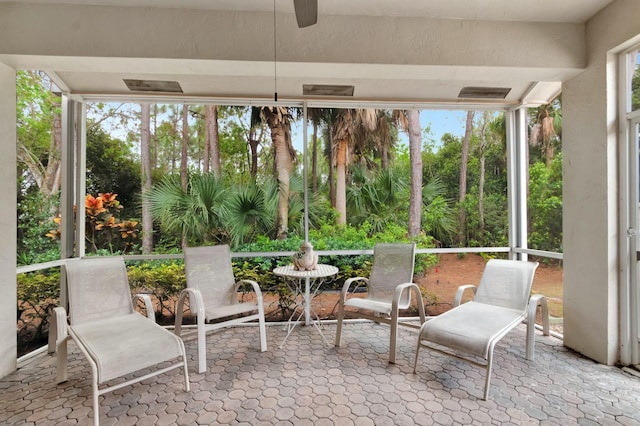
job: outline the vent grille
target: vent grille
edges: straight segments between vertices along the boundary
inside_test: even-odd
[[[161,92],[183,93],[182,89],[178,82],[174,81],[145,80],[129,79],[123,79],[124,82],[131,91]]]
[[[325,85],[307,84],[303,84],[303,95],[316,96],[337,96],[352,97],[354,93],[354,86],[348,85]]]
[[[509,92],[510,92],[511,88],[489,87],[463,87],[459,93],[458,97],[461,98],[489,99],[505,99]]]

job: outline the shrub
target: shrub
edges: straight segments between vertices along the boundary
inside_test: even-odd
[[[18,352],[22,354],[45,342],[48,335],[49,324],[48,319],[50,310],[59,304],[60,275],[59,271],[45,272],[40,271],[26,274],[18,274],[17,279],[17,340]]]

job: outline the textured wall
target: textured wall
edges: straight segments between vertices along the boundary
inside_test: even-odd
[[[5,66],[0,63],[0,153],[0,180],[3,184],[2,195],[3,201],[0,205],[0,377],[5,375],[15,370],[17,353],[16,332],[16,238],[17,231],[16,218],[16,110],[15,71]]]
[[[617,74],[615,50],[619,50],[631,38],[640,34],[640,2],[629,0],[619,0],[602,11],[587,24],[587,56],[589,60],[585,71],[563,85],[563,160],[564,294],[564,340],[566,345],[601,363],[614,364],[619,360],[619,262],[627,261],[618,249],[618,167]]]

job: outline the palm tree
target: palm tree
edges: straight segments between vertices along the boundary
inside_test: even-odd
[[[542,105],[537,108],[531,120],[532,125],[529,138],[529,144],[534,147],[539,147],[541,152],[545,159],[547,166],[550,166],[554,153],[554,148],[553,144],[558,141],[561,134],[562,122],[562,114],[560,104],[560,98],[558,100],[548,104]]]
[[[151,172],[150,139],[150,104],[144,102],[141,106],[141,188],[143,194],[149,191],[152,185]],[[147,254],[151,253],[153,246],[153,221],[150,207],[147,202],[142,202],[142,253]]]
[[[459,195],[458,199],[460,203],[460,209],[458,235],[458,245],[462,247],[465,243],[466,211],[463,204],[466,197],[467,183],[467,169],[470,144],[473,131],[473,125],[474,111],[467,111],[465,131],[464,137],[462,145],[460,170],[459,179]]]
[[[350,174],[352,178],[347,191],[347,200],[349,219],[349,223],[357,226],[367,222],[371,225],[371,233],[383,232],[388,225],[399,222],[398,207],[402,205],[401,201],[408,187],[407,180],[408,171],[401,167],[390,167],[373,171],[368,170],[364,164],[356,164],[351,167]]]
[[[268,179],[262,186],[258,186],[255,182],[235,188],[228,197],[228,206],[226,220],[227,228],[230,235],[231,243],[235,246],[251,241],[258,234],[268,235],[273,233],[275,221],[274,220],[277,203],[273,203],[272,200],[277,200],[278,185],[276,180]]]
[[[143,194],[144,199],[149,205],[153,216],[168,233],[180,234],[183,246],[220,240],[221,231],[224,227],[225,219],[228,215],[226,201],[229,194],[227,189],[222,181],[211,174],[196,174],[189,177],[186,189],[182,187],[181,176],[171,175],[155,186],[147,193]]]
[[[221,175],[221,167],[220,150],[218,124],[218,109],[216,105],[207,104],[205,107],[205,140],[203,160],[203,169],[205,173],[211,170],[218,179]]]
[[[295,151],[292,145],[291,136],[291,122],[293,118],[289,108],[285,107],[274,106],[260,108],[260,117],[270,127],[272,141],[275,153],[275,164],[279,186],[278,203],[278,207],[276,221],[276,237],[279,239],[286,239],[288,231],[289,180],[293,169],[293,162],[296,157]]]
[[[484,237],[484,195],[485,173],[485,154],[487,147],[491,140],[492,135],[489,134],[491,121],[491,112],[485,110],[479,123],[478,133],[479,145],[479,154],[480,160],[479,169],[478,200],[478,204],[480,228],[480,235]]]
[[[335,206],[338,213],[337,224],[344,225],[347,221],[346,195],[347,167],[349,162],[350,150],[352,146],[356,141],[354,135],[356,128],[360,126],[371,130],[375,129],[377,119],[376,110],[372,109],[360,109],[356,110],[348,109],[341,109],[334,123],[332,131],[332,154],[335,159],[336,171],[336,199]]]
[[[451,206],[451,201],[444,198],[447,192],[445,184],[437,176],[425,184],[422,189],[422,199],[425,218],[424,223],[425,227],[438,242],[448,240],[450,236],[455,234],[457,227],[457,216],[455,210]]]
[[[318,189],[318,130],[324,125],[330,127],[331,123],[332,113],[330,109],[316,108],[308,108],[308,119],[313,123],[313,128],[311,150],[311,183],[312,193],[316,193]]]
[[[181,154],[180,171],[181,183],[184,191],[186,190],[188,183],[187,169],[188,161],[189,132],[188,117],[188,105],[184,103],[182,110],[182,135]]]
[[[395,110],[393,116],[395,121],[400,124],[403,130],[407,132],[409,137],[409,147],[411,174],[411,182],[408,225],[408,234],[410,238],[417,236],[421,231],[422,191],[422,154],[421,150],[422,146],[421,130],[419,117],[420,110]]]

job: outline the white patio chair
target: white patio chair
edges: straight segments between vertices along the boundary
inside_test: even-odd
[[[488,399],[494,347],[501,339],[525,319],[527,323],[526,357],[529,361],[534,359],[534,337],[536,310],[538,305],[542,306],[543,331],[545,335],[549,335],[549,325],[546,299],[541,295],[530,296],[535,271],[539,263],[511,260],[491,259],[487,262],[479,286],[468,285],[460,286],[455,296],[454,308],[424,323],[420,331],[414,364],[414,373],[416,372],[419,350],[423,347],[486,369],[484,400]],[[474,300],[460,304],[466,289],[473,289],[475,293]],[[481,357],[485,362],[478,362]],[[463,353],[464,357],[457,354]]]
[[[77,345],[90,364],[92,372],[93,416],[95,425],[99,425],[99,395],[112,391],[180,367],[184,370],[185,390],[190,391],[185,349],[181,339],[152,320],[141,315],[134,310],[124,261],[120,256],[111,258],[75,259],[66,261],[65,266],[69,308],[69,320],[67,324],[67,311],[62,307],[55,307],[52,327],[55,327],[57,355],[57,382],[67,381],[67,342],[70,337]],[[128,376],[123,381],[102,387],[99,386],[122,376]],[[151,372],[133,377],[128,374],[151,368]]]
[[[421,324],[425,321],[424,305],[420,290],[417,285],[412,282],[415,259],[415,244],[396,244],[380,243],[375,245],[372,270],[369,278],[363,277],[350,278],[344,283],[340,297],[335,344],[336,348],[341,345],[342,330],[345,314],[352,318],[363,318],[383,323],[390,324],[390,338],[389,363],[395,363],[396,353],[397,330],[399,325],[419,329],[419,324],[401,321],[398,311],[408,309],[411,305],[411,291],[416,298]],[[354,297],[346,298],[350,288],[353,283],[367,285],[368,293],[365,298]],[[345,310],[346,307],[355,308],[355,310]]]
[[[188,299],[189,309],[196,318],[196,327],[198,354],[198,372],[203,374],[206,370],[206,333],[218,329],[252,321],[258,319],[261,347],[261,351],[267,351],[265,318],[262,294],[258,284],[254,281],[248,280],[235,281],[231,260],[230,249],[228,245],[217,245],[219,246],[189,247],[184,249],[186,278],[187,288],[180,293],[176,310],[175,332],[179,337],[182,332],[182,318],[184,310],[184,302]],[[256,301],[239,303],[238,298],[238,288],[243,283],[250,284],[255,294]],[[244,315],[251,312],[256,312],[250,315]]]

